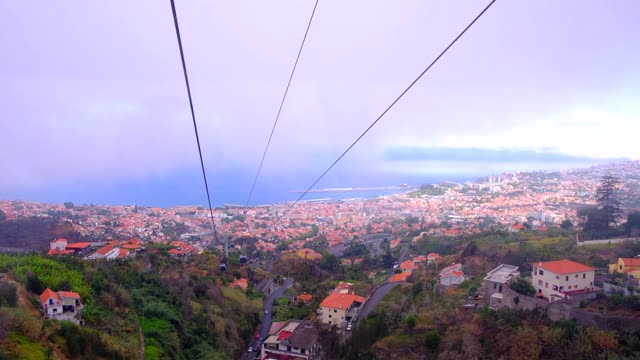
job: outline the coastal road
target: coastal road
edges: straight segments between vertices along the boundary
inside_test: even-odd
[[[265,298],[263,304],[263,319],[259,333],[262,339],[266,338],[272,322],[272,305],[275,298],[283,296],[284,292],[293,285],[293,278],[285,278],[280,286],[274,288]],[[250,360],[255,359],[256,355],[255,351],[251,352],[246,351],[241,359],[246,360]],[[255,348],[259,343],[258,339],[252,338],[249,343],[251,347]]]

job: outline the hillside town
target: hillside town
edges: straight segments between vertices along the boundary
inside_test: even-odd
[[[232,240],[243,237],[257,237],[256,247],[263,252],[273,251],[282,241],[290,241],[289,249],[303,249],[306,243],[321,235],[325,237],[330,248],[335,248],[355,239],[364,239],[368,234],[385,233],[391,235],[420,229],[429,236],[452,237],[472,234],[487,230],[501,230],[516,232],[524,229],[545,230],[550,227],[558,227],[566,220],[577,226],[581,220],[575,210],[582,205],[595,204],[597,182],[604,173],[616,175],[623,180],[622,202],[629,211],[640,208],[640,162],[634,161],[580,169],[550,172],[508,173],[463,184],[445,183],[426,185],[414,191],[372,199],[356,199],[344,201],[312,201],[299,203],[288,213],[288,203],[252,207],[228,206],[214,209],[213,215],[221,237]],[[34,203],[19,201],[0,201],[0,209],[7,219],[26,218],[54,218],[69,225],[87,242],[123,241],[135,238],[137,242],[166,243],[177,240],[184,241],[201,251],[212,246],[221,247],[221,238],[215,244],[209,210],[199,206],[164,208],[136,206],[114,206]],[[127,256],[118,252],[117,256]]]

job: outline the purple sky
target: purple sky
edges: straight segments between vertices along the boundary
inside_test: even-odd
[[[640,158],[640,38],[640,1],[537,0],[519,1],[500,0],[349,154],[336,171],[350,180],[362,172],[399,175],[466,174],[569,165],[591,159]],[[169,1],[62,1],[53,3],[25,0],[0,2],[0,40],[3,50],[0,60],[0,143],[4,152],[0,159],[0,198],[13,198],[57,184],[76,183],[112,186],[132,181],[142,182],[197,169],[198,160],[176,42]],[[392,101],[488,2],[484,1],[372,1],[321,0],[262,172],[265,179],[296,175],[302,188],[320,174]],[[242,2],[176,0],[207,168],[211,177],[250,174],[232,182],[250,186],[313,6],[314,0]],[[559,161],[550,161],[547,154],[538,161],[501,161],[500,155],[515,152],[558,154]],[[485,149],[494,154],[485,159],[457,159],[460,149]],[[421,155],[436,148],[442,159]],[[394,156],[406,149],[413,156]]]

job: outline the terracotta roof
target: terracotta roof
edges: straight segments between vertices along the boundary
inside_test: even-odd
[[[272,322],[272,324],[271,326],[268,334],[271,335],[276,333],[282,329],[287,322],[285,321],[281,321],[283,322]]]
[[[325,298],[320,305],[320,307],[327,307],[337,309],[346,309],[350,307],[354,302],[364,303],[366,299],[360,296],[355,295],[351,294],[340,293],[334,292]]]
[[[353,289],[353,284],[344,282],[340,282],[335,288],[337,290],[344,289],[349,290]]]
[[[120,259],[124,258],[129,255],[129,251],[125,249],[120,249],[117,258]]]
[[[123,247],[121,248],[130,249],[140,249],[141,247],[141,245],[137,244],[126,244],[121,246]]]
[[[59,291],[59,295],[62,297],[67,298],[71,298],[80,299],[80,295],[79,294],[75,292],[65,291]]]
[[[640,267],[640,258],[620,258],[621,259],[625,266],[637,267],[635,266]]]
[[[292,333],[291,331],[282,330],[278,335],[277,341],[282,341],[286,339],[293,334]]]
[[[59,302],[61,301],[59,295],[54,292],[50,289],[48,288],[39,296],[41,304],[45,304],[48,302],[49,298],[53,298],[55,302]]]
[[[410,260],[406,260],[400,264],[400,269],[404,269],[402,270],[409,269],[413,269],[414,267],[414,262]]]
[[[409,272],[406,272],[402,273],[396,274],[390,278],[388,282],[399,282],[406,281],[406,279],[412,274]]]
[[[302,293],[297,296],[297,300],[299,301],[306,302],[310,302],[312,299],[313,298],[311,294],[306,293]]]
[[[429,253],[428,256],[428,258],[437,258],[442,257],[437,253]]]
[[[594,271],[595,269],[590,267],[570,260],[565,259],[556,261],[542,262],[534,263],[533,265],[548,271],[558,274],[565,274],[581,272]]]
[[[65,238],[59,238],[54,240],[50,243],[66,242],[67,242],[67,239]]]
[[[67,249],[83,249],[89,247],[93,243],[89,242],[78,242],[76,243],[68,243],[66,246]]]
[[[107,245],[101,248],[96,251],[98,254],[103,255],[103,256],[107,254],[114,249],[111,245]]]
[[[246,290],[248,287],[248,282],[246,278],[240,278],[231,283],[229,286],[232,288],[236,287],[240,287],[242,290]]]

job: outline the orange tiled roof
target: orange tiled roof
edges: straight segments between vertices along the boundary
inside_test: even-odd
[[[79,294],[75,292],[65,291],[61,291],[59,292],[60,296],[61,296],[65,298],[71,298],[80,299],[80,295]]]
[[[107,245],[97,250],[96,252],[101,255],[105,255],[107,254],[114,249],[111,245]]]
[[[389,279],[389,282],[397,282],[406,281],[406,280],[411,274],[411,272],[404,272],[406,273],[402,273],[396,274]]]
[[[61,301],[59,296],[55,292],[48,288],[39,296],[41,304],[45,304],[47,303],[49,298],[53,298],[55,302],[59,302]]]
[[[325,298],[320,305],[320,307],[325,307],[337,309],[346,309],[350,307],[354,302],[358,302],[363,303],[366,299],[360,296],[355,295],[351,294],[340,293],[334,292]]]
[[[557,274],[564,274],[581,272],[594,271],[595,269],[590,267],[570,260],[565,259],[556,261],[542,262],[534,263],[534,265]]]
[[[306,293],[302,293],[297,296],[298,301],[307,302],[311,302],[313,297],[312,296],[311,294]]]
[[[229,286],[232,288],[236,287],[240,287],[242,290],[246,290],[248,287],[248,283],[246,278],[240,278],[231,283]]]
[[[76,243],[68,243],[66,246],[67,249],[83,249],[89,247],[93,243],[89,242],[78,242]]]
[[[640,258],[620,258],[624,264],[625,266],[636,267],[640,267]]]
[[[414,267],[414,262],[410,260],[406,260],[400,264],[400,269],[404,270],[409,269],[413,269]]]

